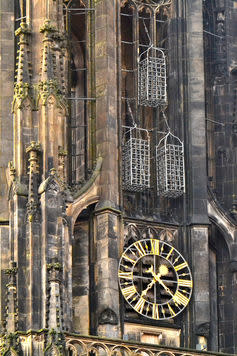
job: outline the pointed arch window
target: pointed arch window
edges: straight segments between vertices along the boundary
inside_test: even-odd
[[[94,100],[93,67],[93,58],[92,54],[93,50],[94,31],[93,22],[94,14],[93,1],[85,0],[64,0],[66,28],[68,32],[70,59],[69,89],[70,115],[70,131],[69,138],[71,142],[70,162],[71,180],[72,185],[78,185],[82,182],[87,179],[93,158],[89,147],[92,143],[91,132],[91,122],[93,122],[93,117],[95,101]]]
[[[135,127],[149,132],[150,142],[149,144],[151,149],[156,143],[156,134],[154,128],[159,128],[159,122],[164,119],[159,111],[168,105],[167,94],[167,86],[166,79],[167,75],[168,41],[167,29],[168,17],[168,13],[171,4],[171,0],[160,1],[142,0],[125,0],[121,2],[120,16],[121,22],[121,123],[123,132],[121,145],[124,148],[128,146],[126,141],[128,128]],[[151,190],[156,189],[153,184],[155,172],[148,167],[145,175],[149,178],[146,183],[139,187],[139,191],[150,196],[146,199],[152,205],[151,199],[155,199]],[[139,172],[134,172],[134,170],[144,166],[144,155],[139,155],[143,160],[134,165],[133,175],[142,176]],[[123,184],[124,191],[138,191],[130,185]],[[123,183],[127,172],[123,164]],[[123,153],[128,151],[123,149]]]

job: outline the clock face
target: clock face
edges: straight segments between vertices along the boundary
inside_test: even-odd
[[[176,316],[185,309],[191,297],[193,283],[191,273],[188,264],[180,253],[173,247],[166,242],[155,239],[144,239],[135,242],[128,247],[121,256],[118,275],[121,291],[125,299],[136,312],[148,318],[158,320],[162,320],[172,318]]]

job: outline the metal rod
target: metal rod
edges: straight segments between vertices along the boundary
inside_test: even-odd
[[[137,43],[135,41],[131,42],[127,41],[121,41],[121,43],[128,44],[132,44]]]
[[[122,125],[122,128],[133,129],[137,129],[142,131],[146,131],[147,132],[152,130],[144,129],[139,127],[139,128],[135,126],[126,126]]]
[[[71,16],[80,15],[84,15],[88,12],[84,11],[86,12],[75,13],[69,14]]]
[[[217,37],[221,39],[223,39],[223,36],[220,36],[205,30],[202,31],[213,36]]]
[[[16,21],[20,21],[19,20],[26,18],[26,16],[21,17],[14,20]]]
[[[72,8],[68,9],[69,13],[71,11],[95,11],[95,8]]]
[[[69,42],[77,43],[86,42],[86,40],[82,40],[78,41],[74,40],[69,40]]]
[[[121,99],[126,100],[137,100],[137,98],[133,97],[134,98],[130,97],[121,97]]]
[[[72,69],[71,71],[73,72],[78,71],[84,71],[88,69],[86,68],[80,68],[76,69]]]
[[[206,121],[209,121],[213,123],[218,124],[224,127],[226,125],[223,123],[217,122],[217,121],[206,118]]]
[[[68,100],[89,100],[87,101],[94,100],[98,100],[95,98],[86,98],[80,97],[82,98],[77,98],[67,97]]]
[[[123,69],[122,67],[121,71],[125,72],[132,73],[136,70],[135,69],[129,70],[127,69]]]
[[[88,125],[78,125],[76,126],[71,126],[71,129],[75,129],[81,127],[88,127]]]

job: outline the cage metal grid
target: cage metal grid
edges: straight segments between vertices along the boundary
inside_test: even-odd
[[[138,65],[138,100],[140,105],[152,107],[156,107],[160,105],[167,105],[167,89],[166,66],[166,60],[164,52],[162,49],[151,46],[144,52],[139,56]]]
[[[156,158],[157,180],[157,191],[158,195],[171,198],[176,198],[182,195],[185,191],[185,182],[184,159],[184,149],[183,142],[179,138],[168,132],[160,141],[156,148]]]
[[[129,127],[123,126],[126,130],[124,137],[122,148],[123,166],[123,186],[124,190],[133,191],[143,191],[150,187],[150,139],[149,134],[147,130],[135,127]]]

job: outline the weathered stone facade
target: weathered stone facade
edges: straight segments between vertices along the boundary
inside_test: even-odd
[[[183,354],[182,348],[223,352],[231,354],[237,353],[237,237],[236,168],[236,36],[237,8],[236,1],[229,0],[0,0],[1,85],[0,128],[0,287],[1,355],[66,355],[143,352],[139,346],[133,348],[141,342],[167,347],[166,355]],[[157,318],[146,318],[132,309],[121,295],[118,282],[118,263],[124,248],[141,239],[158,239],[169,244],[181,252],[191,268],[194,287],[190,303],[178,316],[161,321]],[[167,131],[175,134],[184,147],[185,187],[179,196],[159,195],[155,149]],[[162,49],[166,59],[167,101],[165,106],[150,107],[139,105],[139,56],[151,46]],[[123,183],[124,172],[123,147],[128,140],[128,130],[144,129],[136,142],[143,142],[149,135],[150,155],[149,188],[127,189]],[[117,341],[100,343],[101,338],[119,339],[128,341],[126,348]],[[138,163],[133,169],[143,171]],[[153,348],[151,352],[166,352]],[[86,338],[93,335],[91,343]]]

